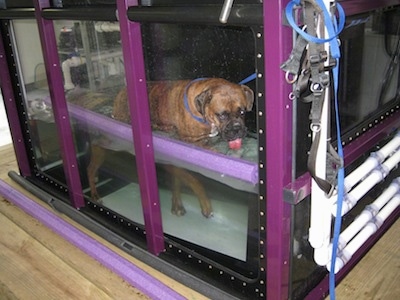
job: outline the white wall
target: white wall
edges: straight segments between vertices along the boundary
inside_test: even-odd
[[[27,84],[33,83],[35,79],[35,67],[39,64],[43,63],[43,58],[38,30],[37,25],[35,20],[14,20],[13,23],[13,27],[15,32],[16,40],[22,71],[25,86]]]

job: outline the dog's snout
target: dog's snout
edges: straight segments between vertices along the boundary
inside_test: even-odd
[[[236,123],[235,121],[232,125],[232,129],[235,130],[240,130],[242,128],[242,124],[241,123],[236,121]]]
[[[241,120],[230,120],[232,121],[226,124],[226,125],[221,132],[222,134],[222,138],[225,140],[230,141],[238,138],[242,138],[246,135],[247,131],[246,128]]]

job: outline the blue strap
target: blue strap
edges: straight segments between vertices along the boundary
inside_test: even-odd
[[[252,74],[238,83],[238,84],[242,85],[247,83],[255,79],[256,79],[256,73],[254,73]]]
[[[339,15],[339,27],[336,26],[336,19],[334,24],[328,21],[332,19],[324,4],[322,0],[316,0],[318,4],[323,10],[325,22],[329,36],[327,39],[321,39],[317,37],[308,34],[297,25],[294,19],[293,14],[293,9],[296,5],[300,5],[300,0],[293,0],[287,4],[285,11],[286,17],[290,25],[296,32],[302,36],[307,40],[311,42],[319,44],[329,42],[335,39],[340,33],[343,29],[345,24],[345,15],[344,11],[342,7],[339,3],[336,4]],[[340,56],[340,53],[338,44],[331,44],[331,53],[332,57],[336,58]]]
[[[332,256],[329,277],[329,283],[330,299],[335,300],[335,268],[338,245],[339,238],[341,229],[342,217],[342,206],[344,194],[344,165],[338,169],[337,190],[337,208],[335,221],[334,226],[333,238],[332,243]],[[335,101],[334,100],[335,108],[335,113],[336,125],[337,137],[338,155],[342,161],[344,156],[341,138],[340,119],[338,109],[338,101],[337,97],[338,93],[338,75],[339,71],[337,65],[333,70],[334,83]]]
[[[192,118],[201,123],[206,124],[208,123],[205,119],[194,115],[190,109],[188,101],[187,92],[190,86],[194,83],[206,79],[204,78],[198,78],[193,80],[185,87],[184,94],[184,105],[186,110],[192,117]]]

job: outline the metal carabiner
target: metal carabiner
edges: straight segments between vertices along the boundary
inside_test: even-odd
[[[288,71],[285,74],[285,81],[286,79],[287,83],[292,84],[296,82],[298,78],[298,74]]]
[[[321,124],[319,123],[311,123],[310,126],[310,130],[315,133],[319,132],[321,129]]]

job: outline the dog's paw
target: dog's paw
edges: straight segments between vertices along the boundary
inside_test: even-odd
[[[202,213],[204,217],[209,218],[213,217],[213,215],[214,215],[212,210],[202,210]]]
[[[97,203],[98,204],[103,204],[103,202],[101,198],[92,198],[93,202]]]
[[[184,206],[180,205],[173,205],[171,209],[171,213],[177,216],[182,216],[186,214],[186,210],[185,210]]]

